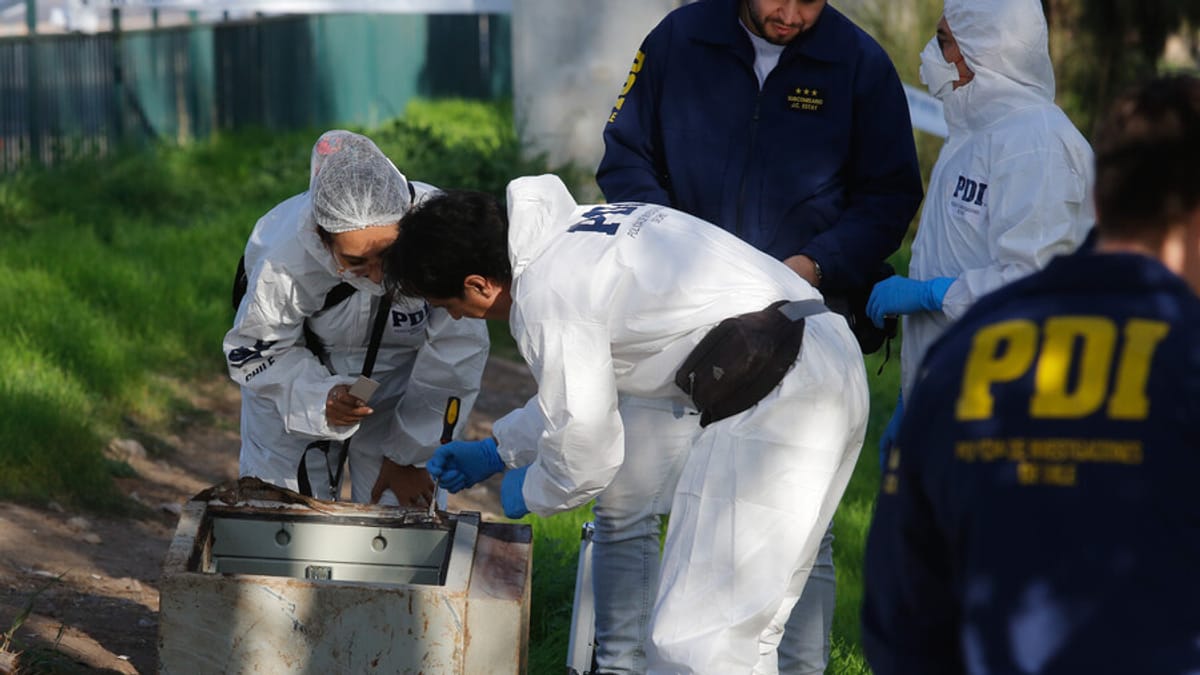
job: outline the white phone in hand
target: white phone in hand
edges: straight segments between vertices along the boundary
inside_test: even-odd
[[[349,394],[365,403],[367,403],[380,385],[380,383],[368,377],[360,376],[349,389]]]

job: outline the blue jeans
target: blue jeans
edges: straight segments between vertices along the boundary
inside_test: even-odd
[[[625,459],[613,481],[596,499],[592,553],[598,673],[643,674],[646,669],[646,645],[659,577],[662,519],[670,510],[676,484],[694,437],[700,430],[698,416],[685,414],[682,408],[664,401],[622,397],[619,404],[626,440]]]
[[[659,577],[662,516],[669,512],[678,479],[694,438],[699,431],[698,416],[685,414],[667,402],[624,397],[620,404],[626,439],[626,459],[611,485],[597,498],[594,510],[593,577],[598,673],[643,674],[646,670],[646,648]],[[822,673],[828,660],[835,593],[835,580],[832,553],[832,531],[824,533],[814,567],[783,632],[778,649],[779,673]]]

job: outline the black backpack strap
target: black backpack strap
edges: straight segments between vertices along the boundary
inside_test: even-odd
[[[245,259],[244,255],[239,258],[236,269],[231,293],[232,309],[236,312],[248,288],[248,275],[245,268]],[[340,282],[327,293],[321,311],[326,310],[342,302],[355,292],[355,288],[347,282]]]
[[[332,441],[328,440],[320,440],[309,443],[302,454],[302,458],[297,470],[298,490],[300,494],[311,497],[314,496],[312,490],[310,481],[306,465],[306,461],[310,450],[317,449],[325,456],[325,463],[327,472],[331,486],[334,482],[333,477],[329,465],[329,452]]]
[[[300,494],[312,496],[311,485],[306,466],[306,461],[310,450],[317,449],[325,455],[327,472],[332,492],[341,478],[341,461],[335,477],[330,467],[328,457],[332,441],[327,440],[311,442],[305,449],[298,467],[297,476]],[[232,308],[236,313],[248,289],[248,277],[245,267],[245,255],[239,257],[231,291],[231,302]],[[341,282],[327,292],[321,311],[328,310],[349,298],[356,290],[354,286],[346,282]],[[302,325],[306,347],[324,364],[328,367],[328,354],[319,338],[311,328],[306,318]],[[382,331],[382,319],[377,314],[368,354],[368,362],[373,366]],[[385,298],[381,315],[386,316],[390,302]],[[344,460],[349,440],[343,443],[340,458]],[[369,375],[369,369],[363,373]]]
[[[245,267],[244,255],[239,258],[232,287],[232,307],[235,313],[236,313],[247,290],[248,286],[248,279]]]
[[[340,282],[328,292],[322,307],[321,311],[327,310],[339,304],[350,297],[356,290],[354,286],[347,282]]]
[[[889,362],[891,354],[891,345],[897,334],[898,318],[893,316],[885,316],[884,323],[884,327],[885,339],[884,343],[885,347],[885,353],[884,358],[877,371],[877,376],[881,375],[887,363]]]
[[[310,327],[308,317],[302,324],[306,347],[329,369],[328,352],[320,339]],[[322,307],[320,311],[325,311],[339,304],[349,298],[356,290],[352,285],[346,282],[341,282],[328,292]]]
[[[245,255],[239,258],[232,286],[231,300],[232,308],[236,314],[244,296],[248,290],[248,276],[245,266]],[[327,292],[321,311],[325,311],[339,304],[349,298],[356,291],[355,287],[347,282],[340,282]],[[328,367],[327,359],[328,355],[318,336],[311,329],[306,318],[302,326],[306,346],[319,360]]]
[[[373,370],[383,331],[390,314],[391,299],[390,294],[385,294],[381,298],[374,317],[368,348],[361,375],[369,378]],[[341,442],[335,467],[330,476],[330,486],[331,494],[336,501],[337,495],[337,489],[340,483],[346,458],[353,436]]]
[[[391,301],[390,295],[385,294],[381,299],[374,318],[369,344],[362,371],[363,376],[370,377],[374,366],[384,327],[389,317]]]

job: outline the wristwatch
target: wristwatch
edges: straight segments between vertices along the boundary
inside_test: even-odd
[[[819,263],[814,259],[810,258],[811,262],[812,261],[817,282],[818,286],[820,284],[823,278],[823,274],[822,269]]]

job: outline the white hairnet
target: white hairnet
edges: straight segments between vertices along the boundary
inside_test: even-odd
[[[1048,101],[1054,101],[1055,80],[1048,47],[1048,32],[1044,12],[1040,0],[944,0],[944,15],[952,33],[970,68],[977,73],[986,71],[1014,83]]]
[[[397,222],[410,207],[411,197],[407,180],[369,138],[349,131],[334,130],[323,133],[314,146],[311,158],[310,195],[314,220],[319,227],[331,233],[338,233]]]

